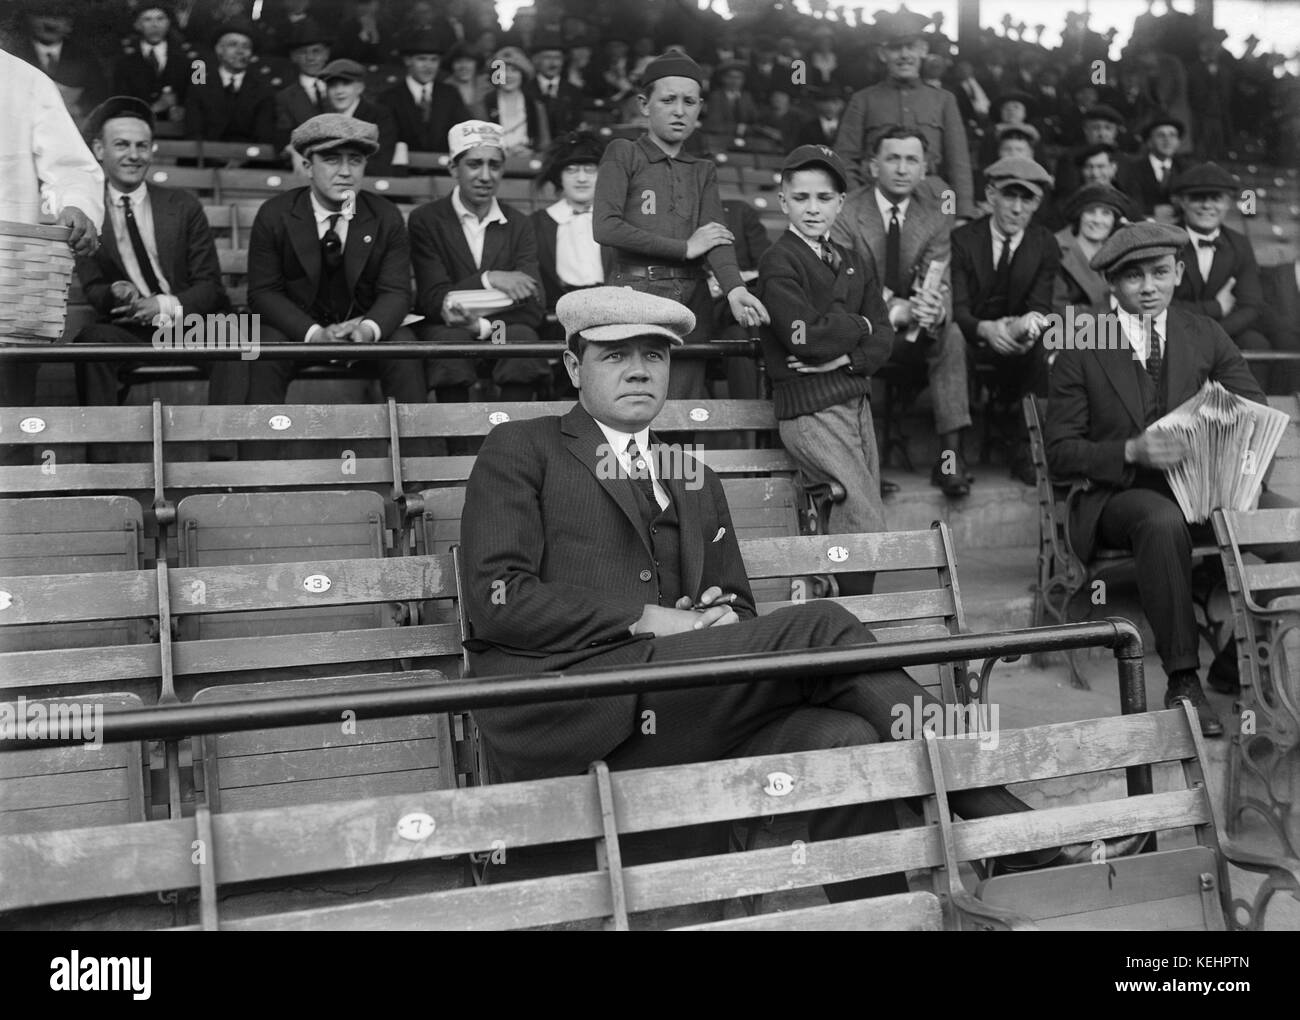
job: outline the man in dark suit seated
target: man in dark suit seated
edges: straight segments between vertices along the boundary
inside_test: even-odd
[[[456,183],[452,194],[415,209],[409,219],[416,279],[416,309],[425,319],[420,338],[435,342],[537,342],[545,307],[535,231],[527,214],[496,199],[505,161],[500,125],[472,120],[454,126],[448,137],[452,176]],[[492,374],[504,401],[531,400],[539,383],[550,375],[545,359],[500,358],[493,361]],[[440,402],[465,402],[478,374],[474,362],[467,359],[436,359],[429,362],[429,381]],[[465,291],[495,291],[506,304],[488,312],[459,305],[450,295]]]
[[[536,75],[526,81],[523,90],[529,99],[540,103],[548,120],[550,138],[556,139],[568,132],[577,130],[583,119],[585,98],[580,90],[564,78],[564,41],[561,37],[547,33],[538,35],[534,40],[529,52]]]
[[[1050,312],[1053,287],[1059,264],[1059,247],[1050,229],[1030,222],[1045,193],[1051,188],[1052,178],[1039,164],[1025,159],[998,160],[985,170],[987,199],[993,210],[991,215],[952,231],[952,296],[953,320],[947,329],[959,329],[975,362],[995,365],[1000,394],[1018,408],[1022,397],[1040,385],[1044,360],[1038,338]],[[1029,485],[1037,484],[1021,417],[1014,414],[1017,441],[1010,455],[1012,475]]]
[[[82,328],[75,339],[79,342],[114,344],[149,344],[158,334],[158,328],[181,315],[221,313],[228,310],[216,249],[201,203],[186,191],[145,183],[152,157],[153,115],[148,105],[133,96],[113,97],[91,113],[86,129],[94,154],[103,166],[106,178],[104,227],[98,252],[77,258],[77,271],[87,300],[99,311],[100,321]],[[124,394],[119,377],[136,366],[129,362],[79,362],[76,370],[79,401],[85,406],[117,405]]]
[[[1214,163],[1205,163],[1180,173],[1171,184],[1171,196],[1190,239],[1177,258],[1186,266],[1174,294],[1174,304],[1215,320],[1241,350],[1268,350],[1273,346],[1261,330],[1264,297],[1258,266],[1248,237],[1222,224],[1240,187],[1229,172]],[[1268,389],[1268,365],[1260,364],[1253,367],[1262,388]]]
[[[1099,545],[1133,551],[1139,595],[1168,679],[1166,706],[1185,696],[1196,706],[1205,736],[1222,735],[1223,727],[1199,683],[1198,639],[1192,594],[1192,549],[1195,541],[1214,541],[1209,525],[1188,526],[1163,473],[1187,454],[1182,440],[1149,430],[1152,423],[1194,395],[1209,378],[1243,397],[1263,404],[1266,399],[1237,348],[1217,323],[1170,303],[1186,266],[1177,259],[1187,242],[1186,232],[1174,226],[1145,222],[1116,230],[1091,260],[1091,267],[1106,276],[1112,293],[1112,309],[1098,317],[1094,337],[1117,337],[1110,349],[1060,350],[1053,364],[1045,437],[1050,468],[1055,477],[1083,477],[1094,484],[1077,499],[1069,526],[1074,548],[1086,562]],[[1209,668],[1209,681],[1216,689],[1229,691],[1238,683],[1235,644],[1231,639]],[[1260,508],[1290,505],[1266,491],[1260,495]]]
[[[262,342],[357,343],[362,361],[364,345],[387,341],[411,343],[416,337],[402,323],[410,307],[410,261],[408,237],[399,211],[387,199],[359,190],[368,158],[379,149],[375,125],[336,113],[310,118],[292,134],[292,146],[303,158],[311,184],[276,196],[263,203],[253,224],[249,246],[249,308],[260,316]],[[290,381],[304,362],[289,360],[252,361],[245,399],[229,401],[259,404],[283,404]],[[401,402],[424,403],[426,392],[421,360],[377,359],[375,363],[385,396]]]
[[[874,639],[852,614],[832,602],[814,601],[758,617],[722,485],[713,471],[659,443],[649,429],[667,397],[670,353],[694,327],[692,312],[676,301],[626,288],[598,287],[567,294],[557,305],[568,348],[563,358],[580,400],[568,414],[500,424],[486,438],[468,483],[462,525],[471,665],[477,677],[707,659],[734,654],[860,645]],[[754,683],[487,709],[476,712],[494,779],[509,781],[580,774],[596,759],[621,769],[865,744],[900,736],[895,707],[935,703],[932,697],[898,669],[868,674],[807,677],[798,682]],[[808,828],[814,841],[865,833],[894,824],[892,807],[858,807],[813,813]],[[1026,805],[1000,787],[960,793],[955,809],[966,817],[1026,810]],[[891,874],[827,887],[831,900],[906,891],[904,876]],[[1023,857],[1025,866],[1068,859],[1051,850]]]
[[[133,24],[135,36],[114,63],[112,80],[115,93],[139,98],[149,104],[156,118],[163,120],[181,120],[192,73],[192,61],[198,56],[171,31],[170,15],[162,5],[144,4],[137,8]]]
[[[1186,157],[1179,155],[1184,127],[1182,121],[1172,116],[1159,115],[1150,119],[1143,129],[1144,150],[1122,162],[1116,185],[1134,200],[1141,215],[1167,220],[1170,214],[1171,186],[1175,178],[1191,165]]]
[[[358,63],[348,60],[334,60],[321,71],[320,78],[326,82],[328,111],[377,125],[379,150],[367,161],[366,172],[372,176],[383,176],[392,172],[392,162],[397,140],[397,129],[392,113],[385,107],[364,98],[365,84],[365,69]]]
[[[210,66],[205,82],[190,85],[186,105],[186,135],[191,138],[221,142],[248,142],[273,143],[275,136],[275,95],[257,75],[248,72],[257,33],[252,23],[243,18],[220,25],[214,32],[213,47],[217,57],[216,74]]]
[[[379,96],[379,105],[390,111],[396,123],[396,138],[414,152],[440,152],[445,150],[449,129],[470,117],[458,90],[438,80],[442,56],[447,46],[446,40],[431,31],[416,31],[404,37],[401,44],[401,53],[407,72],[405,78]]]
[[[74,15],[78,6],[66,0],[59,2],[40,1],[27,4],[26,17],[27,33],[14,49],[14,54],[28,63],[43,70],[57,85],[71,116],[79,122],[109,95],[108,86],[96,52],[79,37],[72,37]]]

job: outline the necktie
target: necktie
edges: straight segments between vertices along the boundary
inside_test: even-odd
[[[634,438],[629,441],[626,450],[630,463],[629,476],[642,496],[657,508],[658,504],[648,466],[636,443]]]
[[[321,239],[322,259],[327,270],[332,273],[337,270],[342,260],[342,244],[341,239],[336,231],[336,226],[342,214],[336,213],[329,216],[328,227]]]
[[[1163,183],[1167,177],[1170,167],[1169,161],[1161,161],[1158,165],[1158,170],[1157,179],[1159,183]]]
[[[316,109],[320,112],[325,111],[325,90],[322,84],[318,81],[315,85],[315,103]]]
[[[422,88],[420,106],[423,122],[427,124],[430,120],[431,116],[431,83],[426,83]]]
[[[997,235],[1001,242],[1001,249],[995,273],[994,293],[1005,296],[1009,290],[1010,276],[1010,265],[1012,256],[1010,236]]]
[[[900,275],[900,245],[901,231],[898,216],[899,208],[894,204],[891,208],[891,216],[887,234],[885,284],[895,297],[903,297]]]
[[[58,67],[59,61],[58,55],[53,51],[48,51],[44,57],[44,68],[51,77]]]
[[[1213,248],[1217,247],[1217,239],[1198,238],[1196,242],[1199,248]]]
[[[228,98],[232,98],[237,94],[238,90],[236,79],[232,76],[225,85],[225,92]]]
[[[1164,394],[1162,382],[1163,368],[1163,361],[1160,335],[1153,326],[1148,335],[1148,353],[1146,365],[1147,373],[1155,388],[1157,408],[1160,415],[1164,415]]]
[[[157,277],[137,223],[129,196],[123,196],[122,203],[130,244],[144,280],[149,289],[149,295],[161,293],[161,287]]]
[[[149,47],[149,58],[152,64],[155,74],[160,74],[163,69],[162,63],[156,47]]]
[[[840,257],[828,235],[821,239],[821,257],[823,262],[830,268],[833,273],[838,273],[841,263]]]

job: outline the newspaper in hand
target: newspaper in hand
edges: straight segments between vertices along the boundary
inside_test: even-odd
[[[1181,438],[1189,449],[1186,457],[1176,465],[1165,470],[1172,491],[1188,523],[1204,523],[1215,508],[1243,511],[1254,509],[1268,468],[1290,419],[1285,412],[1250,401],[1226,390],[1218,381],[1208,380],[1195,395],[1151,425],[1150,429]]]
[[[947,260],[933,260],[929,265],[923,278],[919,284],[914,287],[914,291],[920,291],[939,292],[948,263]],[[923,327],[914,321],[901,338],[908,342],[915,342],[923,332]],[[886,287],[885,295],[886,304],[892,295]]]

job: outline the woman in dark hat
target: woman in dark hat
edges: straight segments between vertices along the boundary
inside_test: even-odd
[[[534,211],[532,219],[538,242],[539,260],[549,319],[559,298],[570,291],[604,283],[607,268],[603,263],[601,246],[594,241],[592,226],[592,212],[599,164],[607,143],[592,132],[579,131],[563,135],[548,150],[534,185],[539,192],[548,185],[558,198],[552,205]],[[548,321],[541,329],[541,339],[563,341],[563,332],[554,321]]]
[[[1133,204],[1124,193],[1109,185],[1089,184],[1079,188],[1069,196],[1061,209],[1067,225],[1055,235],[1060,247],[1060,267],[1053,289],[1052,308],[1062,315],[1067,305],[1087,307],[1105,303],[1109,294],[1109,288],[1103,276],[1089,266],[1090,261],[1105,242],[1119,227],[1137,218]]]
[[[446,83],[457,90],[472,119],[487,120],[485,100],[491,84],[483,73],[484,59],[474,47],[459,43],[448,52],[446,59],[446,65],[449,71]]]

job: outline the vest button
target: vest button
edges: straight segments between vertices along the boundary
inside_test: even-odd
[[[639,579],[643,582],[649,582],[652,578],[652,572],[648,569],[643,569],[639,574]]]

